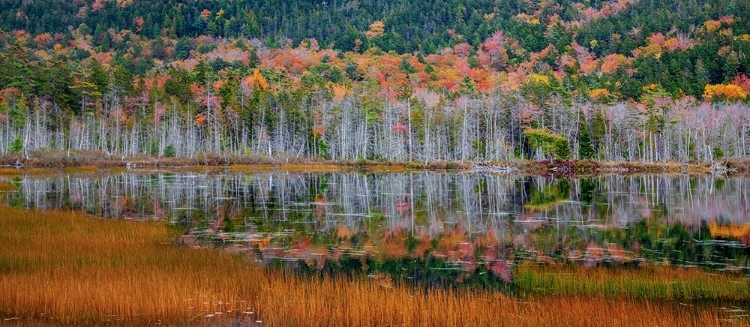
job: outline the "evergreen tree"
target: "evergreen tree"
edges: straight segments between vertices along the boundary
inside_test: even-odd
[[[595,155],[595,151],[593,146],[591,140],[590,134],[586,126],[582,126],[580,130],[578,158],[587,160],[589,159],[593,159]]]

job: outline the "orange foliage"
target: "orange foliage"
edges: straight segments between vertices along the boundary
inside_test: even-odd
[[[134,0],[116,0],[116,2],[119,8],[125,8],[133,4]]]
[[[268,89],[270,85],[260,72],[260,70],[256,68],[254,71],[253,75],[247,78],[245,82],[249,85],[252,85],[254,89],[263,90],[264,90]]]
[[[144,22],[144,18],[139,16],[134,19],[134,21],[136,25],[136,30],[137,32],[141,32],[143,27]]]
[[[10,87],[0,90],[0,103],[1,101],[10,100],[14,100],[19,97],[22,93],[20,89],[16,87]]]
[[[210,17],[211,13],[211,11],[207,9],[203,9],[205,10],[202,10],[200,15],[202,19],[206,20]]]
[[[613,72],[619,68],[623,63],[627,62],[627,58],[621,54],[610,54],[605,57],[601,66],[601,71],[604,73],[609,73]]]
[[[314,137],[318,138],[324,135],[325,131],[325,127],[321,125],[317,124],[312,128],[312,132],[314,136]]]
[[[334,100],[339,101],[343,100],[344,97],[350,95],[351,91],[345,86],[337,84],[334,84],[332,87],[334,95]]]
[[[203,94],[204,92],[204,87],[199,84],[195,83],[193,83],[189,85],[189,87],[190,91],[193,96],[199,96]]]
[[[102,65],[104,66],[108,65],[112,62],[113,58],[112,54],[107,52],[93,52],[92,50],[91,56],[96,60]]]
[[[224,81],[222,80],[218,80],[213,83],[213,88],[214,92],[218,92],[220,88],[224,85]]]
[[[671,51],[672,51],[678,48],[679,42],[676,38],[671,38],[663,42],[663,46],[667,49]]]
[[[38,34],[34,39],[34,41],[37,45],[44,46],[49,46],[52,42],[52,36],[48,33]]]
[[[205,123],[207,119],[207,117],[205,114],[201,113],[200,113],[196,115],[194,122],[197,126],[201,127],[204,126]]]
[[[713,84],[715,85],[708,84],[705,88],[703,95],[704,99],[710,101],[714,99],[720,100],[733,101],[745,100],[747,98],[747,94],[740,86],[732,84],[724,85],[726,84]]]
[[[576,43],[573,43],[573,49],[576,53],[578,61],[580,65],[579,72],[585,75],[587,75],[591,73],[598,68],[599,64],[599,60],[597,60],[593,54],[589,52],[586,48]]]
[[[743,236],[750,235],[750,224],[734,225],[727,225],[729,226],[720,225],[715,222],[711,222],[709,225],[710,236],[715,237],[727,237],[742,238]]]
[[[306,67],[305,63],[302,59],[298,54],[302,54],[301,51],[296,52],[281,50],[273,50],[272,53],[273,58],[271,61],[273,64],[273,68],[278,69],[283,69],[295,74],[301,74],[306,71]]]

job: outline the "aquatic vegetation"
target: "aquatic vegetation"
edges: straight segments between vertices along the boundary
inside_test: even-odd
[[[553,296],[579,296],[624,299],[655,299],[689,301],[701,300],[750,302],[750,279],[742,274],[722,273],[717,274],[698,268],[687,268],[652,265],[641,266],[636,268],[616,267],[601,267],[588,269],[577,266],[565,265],[551,266],[526,263],[517,267],[514,281],[517,286],[517,292],[522,295]]]

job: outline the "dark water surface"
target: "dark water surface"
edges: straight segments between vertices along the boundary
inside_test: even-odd
[[[14,207],[74,209],[105,217],[145,220],[166,220],[184,228],[183,243],[189,246],[215,246],[242,253],[259,262],[310,272],[323,271],[346,273],[386,273],[397,277],[421,279],[432,283],[474,281],[483,285],[508,282],[518,261],[568,263],[589,267],[600,266],[631,267],[650,262],[750,274],[750,211],[750,179],[683,175],[650,175],[560,179],[480,173],[311,173],[287,172],[229,173],[177,173],[145,171],[114,173],[94,176],[61,174],[52,176],[8,179],[19,189],[2,194]]]

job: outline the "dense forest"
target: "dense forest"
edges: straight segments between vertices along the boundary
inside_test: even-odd
[[[209,154],[282,158],[316,158],[340,160],[432,161],[487,161],[517,159],[588,159],[622,161],[710,161],[724,157],[741,157],[750,152],[748,103],[750,54],[750,0],[639,1],[635,0],[605,1],[412,1],[354,0],[306,1],[110,0],[40,1],[0,0],[0,153],[27,159],[46,155],[88,152],[121,158],[144,155],[197,158]]]

